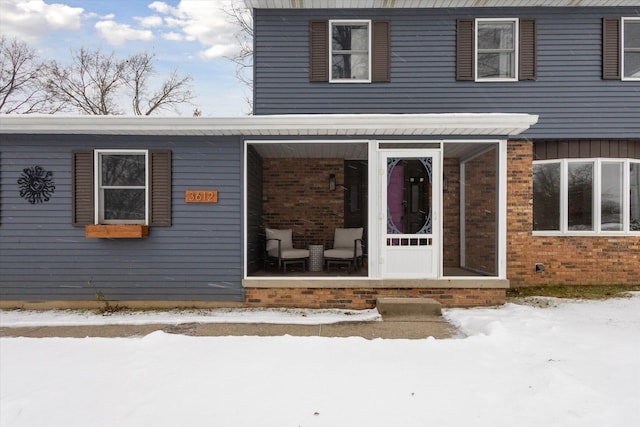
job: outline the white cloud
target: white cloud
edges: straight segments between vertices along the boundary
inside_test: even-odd
[[[78,8],[56,3],[49,4],[42,0],[0,0],[2,11],[0,15],[0,25],[3,35],[19,38],[31,42],[35,41],[50,31],[65,30],[76,30],[80,28],[84,10],[83,8]]]
[[[215,58],[227,56],[232,54],[237,48],[237,46],[230,44],[223,45],[221,44],[217,44],[203,51],[199,52],[199,56],[206,59],[210,59]]]
[[[185,36],[181,34],[176,32],[170,32],[162,34],[162,38],[166,40],[175,41],[181,41],[185,40]]]
[[[135,17],[134,19],[138,21],[143,27],[149,28],[158,27],[162,26],[163,22],[163,20],[160,16],[154,15],[153,16],[141,17]]]
[[[155,1],[150,4],[147,6],[151,9],[163,14],[174,14],[178,11],[177,10],[166,3],[161,1]]]
[[[162,37],[178,40],[176,34],[182,34],[182,40],[197,41],[205,47],[199,54],[201,57],[210,59],[230,55],[237,51],[239,47],[234,35],[238,29],[231,21],[229,17],[224,11],[230,4],[243,5],[241,0],[208,1],[192,0],[181,0],[177,7],[173,7],[164,2],[155,1],[149,5],[151,9],[166,16],[164,20],[167,26],[174,30]]]
[[[174,6],[164,1],[151,1],[147,7],[154,12],[148,16],[133,17],[134,22],[121,23],[122,17],[115,19],[115,15],[111,13],[98,14],[93,11],[64,5],[65,0],[0,0],[2,11],[0,15],[0,25],[3,35],[19,38],[28,42],[35,42],[51,31],[60,30],[79,30],[85,20],[96,20],[95,28],[99,36],[112,45],[118,46],[132,40],[149,41],[154,39],[154,32],[165,40],[197,42],[202,46],[198,55],[202,58],[215,58],[232,55],[240,48],[234,36],[238,29],[224,11],[232,4],[244,8],[242,0],[218,0],[214,1],[192,0],[181,0]],[[86,2],[88,8],[92,2]]]
[[[185,20],[179,19],[172,17],[166,17],[164,20],[168,27],[173,28],[179,28],[183,27],[187,23]]]
[[[134,40],[149,41],[154,39],[153,33],[149,30],[136,30],[125,24],[120,24],[110,20],[106,21],[101,21],[95,24],[95,26],[100,36],[104,38],[109,43],[116,46],[121,45],[128,41]]]
[[[96,19],[96,18],[100,20],[112,20],[115,18],[115,14],[112,13],[102,16],[94,12],[83,13],[83,17],[87,19]]]

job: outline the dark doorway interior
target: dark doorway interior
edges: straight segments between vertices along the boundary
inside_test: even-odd
[[[368,187],[367,162],[359,160],[346,160],[344,163],[344,224],[345,228],[362,227],[366,229],[367,225]],[[364,234],[366,237],[366,230]]]

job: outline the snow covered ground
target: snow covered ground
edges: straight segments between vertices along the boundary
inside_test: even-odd
[[[141,338],[0,338],[0,425],[4,427],[25,426],[346,426],[391,426],[628,427],[640,425],[640,294],[631,298],[594,302],[552,300],[549,308],[510,304],[499,308],[445,309],[445,316],[461,330],[461,338],[442,340],[367,340],[360,338],[283,337],[192,337],[156,332]],[[1,312],[0,326],[19,323],[20,312]],[[312,313],[291,315],[273,310],[271,317],[308,318]],[[23,323],[34,316],[23,313]],[[48,322],[45,314],[37,321]],[[352,317],[332,314],[327,317]]]
[[[175,325],[184,323],[257,323],[294,324],[326,324],[344,321],[373,321],[382,320],[376,309],[366,310],[348,310],[330,309],[316,310],[294,309],[222,309],[206,309],[159,311],[117,311],[112,314],[102,315],[92,311],[68,310],[46,311],[26,311],[16,310],[0,311],[0,326],[17,327],[92,325],[135,325],[164,324]]]

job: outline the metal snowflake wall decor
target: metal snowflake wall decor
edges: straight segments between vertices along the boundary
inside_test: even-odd
[[[49,171],[45,171],[41,166],[35,166],[30,168],[24,168],[21,177],[17,180],[20,190],[20,196],[28,201],[32,204],[45,202],[50,200],[50,196],[54,193],[55,189],[54,183],[52,177],[53,173]]]

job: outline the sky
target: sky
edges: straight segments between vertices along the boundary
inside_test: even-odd
[[[230,3],[243,5],[242,0],[167,0],[163,1],[141,0],[0,0],[0,34],[26,42],[39,53],[41,59],[53,59],[68,64],[72,52],[81,48],[98,49],[106,53],[114,52],[119,58],[143,51],[147,51],[156,55],[156,65],[159,76],[168,75],[171,70],[177,69],[179,74],[193,77],[194,106],[186,105],[180,108],[180,116],[190,116],[195,108],[199,109],[204,117],[217,117],[238,116],[248,114],[250,110],[246,100],[250,97],[250,89],[236,77],[236,65],[229,59],[239,48],[234,35],[238,29],[224,12]]]
[[[491,308],[443,309],[443,316],[458,328],[459,335],[449,339],[382,339],[275,336],[195,337],[156,331],[144,336],[121,338],[0,338],[0,424],[4,427],[166,426],[305,427],[333,426],[543,427],[627,427],[640,425],[640,292],[631,297],[596,301],[577,301],[546,298]],[[354,320],[338,313],[299,313],[231,311],[222,316],[193,313],[183,318],[183,322],[213,322],[229,320],[275,322],[279,315],[292,324],[309,317]],[[0,311],[0,325],[93,324],[97,316],[72,316],[54,312]],[[128,317],[142,321],[157,321],[142,313]]]

